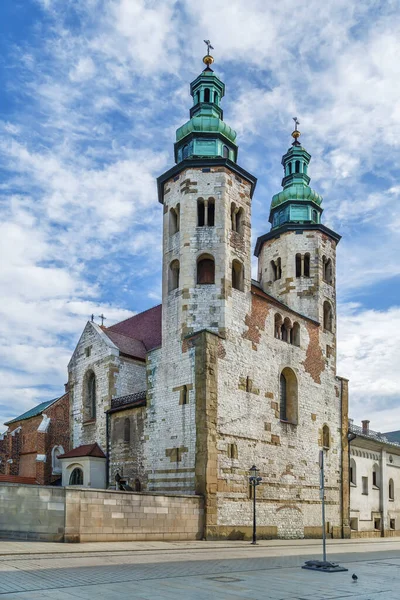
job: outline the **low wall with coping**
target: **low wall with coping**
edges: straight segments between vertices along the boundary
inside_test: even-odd
[[[37,539],[49,541],[81,542],[102,541],[194,540],[203,538],[203,497],[186,495],[135,493],[72,487],[63,488],[12,484],[0,484],[0,537],[19,539]]]

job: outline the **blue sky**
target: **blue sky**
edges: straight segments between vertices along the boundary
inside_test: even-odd
[[[0,423],[63,391],[68,360],[89,315],[105,313],[107,325],[160,302],[162,209],[157,200],[155,178],[173,164],[174,130],[187,120],[190,104],[189,83],[201,72],[205,38],[213,40],[216,71],[225,82],[224,119],[238,131],[239,164],[259,178],[253,202],[253,239],[269,230],[268,215],[271,196],[281,188],[281,156],[289,146],[293,115],[299,116],[303,144],[312,155],[310,170],[313,187],[324,196],[323,222],[343,236],[338,251],[338,374],[350,378],[351,414],[355,419],[370,418],[373,430],[400,430],[400,240],[400,152],[400,81],[398,70],[400,16],[397,0],[353,2],[346,0],[283,0],[277,4],[260,0],[178,0],[14,0],[0,3],[0,202],[1,289]]]

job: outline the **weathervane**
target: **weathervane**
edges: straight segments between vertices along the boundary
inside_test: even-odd
[[[214,48],[211,44],[210,40],[204,40],[204,42],[207,46],[207,54],[210,55],[210,50],[213,50]]]
[[[294,122],[295,124],[295,128],[291,135],[294,139],[294,141],[292,145],[296,146],[300,146],[300,142],[298,140],[301,134],[299,130],[298,131],[298,126],[300,123],[297,117],[293,117]]]

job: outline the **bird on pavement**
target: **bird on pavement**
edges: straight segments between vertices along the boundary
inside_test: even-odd
[[[356,583],[358,579],[357,575],[353,573],[352,578],[354,583]]]

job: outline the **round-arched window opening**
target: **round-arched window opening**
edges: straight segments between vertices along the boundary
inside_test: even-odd
[[[83,485],[83,472],[81,468],[75,467],[70,476],[69,483],[69,485]]]

